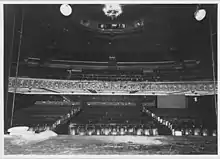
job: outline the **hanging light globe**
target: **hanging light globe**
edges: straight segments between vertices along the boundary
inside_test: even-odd
[[[68,4],[62,4],[60,7],[60,12],[65,16],[70,16],[72,12],[72,7]]]
[[[196,20],[199,21],[203,20],[205,18],[206,14],[206,10],[204,9],[197,9],[195,13],[194,14]]]

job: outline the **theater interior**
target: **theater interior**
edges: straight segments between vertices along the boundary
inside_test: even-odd
[[[51,130],[59,135],[41,142],[18,148],[13,143],[11,138],[5,138],[5,154],[142,154],[217,154],[217,62],[217,4],[95,4],[72,4],[68,5],[54,4],[6,4],[4,8],[4,122],[5,135],[9,128],[17,126],[28,126],[30,130],[38,134],[46,130]]]

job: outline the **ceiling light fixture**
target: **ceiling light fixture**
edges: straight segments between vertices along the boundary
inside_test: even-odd
[[[198,101],[197,97],[194,97],[194,102],[197,102]]]
[[[106,16],[111,17],[111,19],[117,18],[118,16],[122,14],[123,10],[122,12],[122,6],[119,4],[105,4],[103,8],[103,12],[104,12]]]
[[[200,21],[204,19],[206,15],[206,10],[200,7],[200,5],[198,5],[196,10],[194,14],[195,19],[198,21]]]
[[[60,11],[64,16],[68,16],[71,15],[72,11],[72,9],[70,5],[68,4],[62,4],[60,7]]]

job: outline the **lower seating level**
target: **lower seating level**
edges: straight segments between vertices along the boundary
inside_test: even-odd
[[[13,120],[13,126],[25,125],[38,132],[47,129],[51,129],[55,131],[59,134],[90,135],[124,135],[128,134],[137,135],[175,135],[175,131],[179,131],[183,135],[191,135],[195,134],[204,135],[216,135],[217,123],[216,114],[212,112],[202,108],[198,109],[181,108],[165,108],[147,107],[136,104],[120,105],[99,105],[89,105],[85,100],[81,106],[80,104],[80,100],[75,100],[74,104],[78,103],[78,106],[64,101],[35,102],[35,104],[22,106],[16,107]],[[69,112],[78,107],[80,107],[80,111],[75,111],[74,115],[70,116]],[[66,120],[66,123],[61,123],[59,119]],[[117,98],[112,98],[117,101]],[[110,101],[105,103],[111,103]]]

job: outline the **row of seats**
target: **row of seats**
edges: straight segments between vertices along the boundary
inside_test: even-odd
[[[57,126],[61,125],[67,122],[69,122],[67,121],[71,119],[70,118],[74,116],[81,110],[80,107],[76,107],[74,108],[69,112],[66,114],[62,116],[58,119],[52,123],[50,124],[45,124],[47,123],[41,124],[30,124],[29,127],[29,131],[33,131],[37,133],[44,132],[42,131],[49,130],[56,130]],[[17,126],[22,126],[20,125],[14,125]]]
[[[184,123],[180,120],[171,120],[164,119],[161,117],[160,117],[153,113],[149,110],[145,108],[144,107],[143,112],[144,112],[149,116],[150,116],[156,121],[166,126],[167,127],[172,131],[172,135],[177,136],[189,135],[202,136],[215,136],[217,135],[217,131],[215,128],[211,129],[206,128],[200,121],[197,121],[194,119],[189,120],[184,122]]]
[[[52,128],[52,126],[50,125],[44,124],[46,125],[41,125],[33,126],[32,124],[32,127],[29,127],[28,131],[32,131],[36,133],[39,133],[47,130],[51,130]]]
[[[186,75],[183,77],[182,75],[181,78],[178,74],[174,74],[170,76],[170,74],[168,75],[162,75],[154,76],[156,75],[151,75],[131,76],[99,76],[79,75],[75,75],[70,77],[69,79],[74,80],[95,80],[112,81],[140,81],[138,82],[145,81],[155,81],[159,80],[161,81],[166,80],[170,80],[172,77],[172,80],[182,81],[183,80],[196,79],[196,76],[192,75]]]
[[[113,125],[109,124],[101,125],[86,125],[88,124],[83,125],[71,124],[69,126],[69,134],[72,135],[137,135],[141,136],[142,135],[149,136],[153,136],[158,135],[158,129],[155,127],[149,127],[145,125],[122,125],[118,124]]]
[[[175,128],[177,129],[172,129],[172,135],[177,136],[187,136],[191,135],[198,136],[217,136],[217,131],[215,129],[210,131],[208,129],[204,128],[203,129],[197,128],[192,129],[190,128]]]

